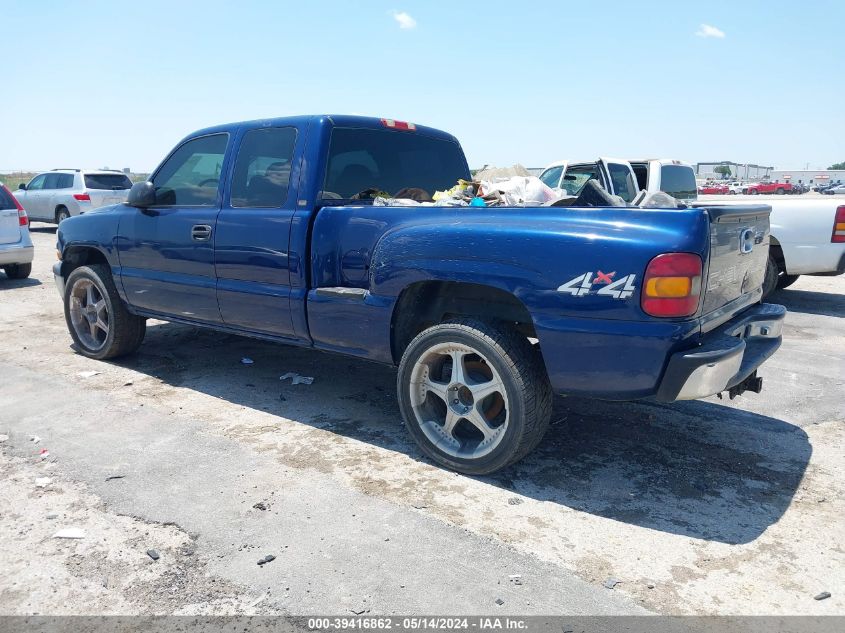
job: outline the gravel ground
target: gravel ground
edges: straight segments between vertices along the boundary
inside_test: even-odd
[[[95,362],[73,353],[51,276],[55,228],[37,224],[32,236],[38,250],[32,279],[16,283],[0,276],[0,370],[6,378],[0,397],[0,450],[0,614],[237,613],[508,613],[845,614],[845,483],[845,416],[841,405],[845,381],[845,278],[803,278],[773,299],[789,307],[783,347],[763,368],[763,394],[669,405],[558,399],[550,432],[535,454],[494,477],[470,478],[438,469],[420,455],[400,424],[392,369],[350,359],[161,322],[150,322],[146,342],[137,355],[114,362]],[[278,376],[291,371],[316,378],[312,386],[281,383]],[[83,540],[55,539],[53,533],[69,526],[86,530]],[[264,566],[255,563],[268,553],[278,558]],[[825,590],[831,598],[812,599]]]

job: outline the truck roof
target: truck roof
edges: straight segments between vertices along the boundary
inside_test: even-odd
[[[272,118],[251,120],[223,124],[202,129],[189,134],[186,138],[204,134],[219,132],[231,132],[245,125],[253,126],[262,125],[269,127],[290,126],[303,126],[315,123],[319,126],[346,127],[379,128],[389,129],[388,121],[403,124],[408,122],[385,118],[338,114],[319,114],[317,115],[302,115]],[[412,133],[420,133],[428,136],[452,141],[458,143],[457,137],[438,129],[413,123]]]

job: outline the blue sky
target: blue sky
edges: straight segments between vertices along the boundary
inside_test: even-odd
[[[691,161],[729,160],[795,168],[819,168],[845,159],[845,3],[835,0],[796,2],[584,2],[438,2],[237,1],[43,2],[0,0],[6,78],[0,109],[0,170],[85,166],[132,167],[135,171],[151,170],[180,138],[196,129],[223,122],[295,114],[334,112],[385,116],[443,128],[459,137],[472,167],[484,164],[540,166],[562,158],[663,156]]]

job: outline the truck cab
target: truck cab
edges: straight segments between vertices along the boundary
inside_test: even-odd
[[[673,159],[644,159],[630,160],[607,158],[601,158],[595,161],[559,161],[548,166],[540,175],[540,179],[550,187],[560,189],[571,195],[578,195],[588,180],[595,180],[607,191],[622,198],[626,202],[632,202],[640,190],[644,190],[648,193],[663,192],[679,200],[686,202],[697,200],[697,191],[694,170],[690,165]]]

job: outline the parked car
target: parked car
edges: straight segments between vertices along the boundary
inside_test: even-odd
[[[400,121],[336,115],[295,117],[230,124],[198,131],[181,141],[146,182],[134,184],[127,202],[65,220],[56,231],[60,260],[53,267],[69,331],[79,353],[99,360],[135,352],[144,340],[146,318],[164,319],[398,365],[397,394],[404,422],[424,454],[445,467],[471,474],[491,473],[522,458],[540,441],[549,423],[553,393],[574,394],[617,400],[652,398],[662,401],[694,399],[726,391],[732,396],[762,388],[756,369],[780,346],[784,307],[760,303],[768,253],[769,207],[762,205],[656,209],[599,206],[565,207],[473,207],[374,205],[368,196],[414,187],[430,194],[471,176],[459,141],[445,132]]]
[[[743,190],[746,186],[744,182],[738,181],[733,181],[728,183],[727,184],[728,191],[727,193],[731,195],[735,195],[742,194]]]
[[[31,273],[32,263],[34,255],[34,249],[30,237],[27,213],[6,186],[0,183],[0,265],[9,279],[26,279]]]
[[[59,223],[66,218],[100,207],[125,201],[132,183],[126,174],[118,171],[106,170],[58,169],[36,175],[28,184],[21,184],[15,195],[26,210],[31,220]]]
[[[840,184],[826,189],[822,192],[826,195],[830,195],[845,194],[845,185]]]
[[[706,184],[698,188],[699,194],[706,195],[724,195],[729,193],[729,188],[727,185],[712,183],[710,184]]]
[[[792,193],[792,183],[768,182],[759,182],[747,185],[743,192],[749,195],[768,194],[772,194],[783,195]]]

